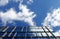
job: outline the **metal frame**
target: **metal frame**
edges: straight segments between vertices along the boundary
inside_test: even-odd
[[[60,36],[56,36],[53,34],[54,32],[53,30],[50,30],[50,28],[46,26],[38,27],[38,26],[19,26],[19,27],[18,26],[13,26],[13,29],[11,29],[11,32],[9,32],[9,28],[12,28],[12,27],[9,27],[9,26],[0,26],[0,39],[3,39],[3,38],[11,38],[14,39],[14,38],[24,38],[24,39],[30,38],[30,39],[33,39],[33,38],[35,39],[35,38],[38,38],[41,39],[42,38],[42,39],[48,38],[48,39],[51,39],[51,38],[58,39],[59,38],[60,39]],[[24,36],[18,36],[17,34],[24,34]],[[42,35],[40,36],[37,35],[38,33]],[[46,34],[46,36],[43,35],[44,32]],[[51,35],[50,37],[48,33],[50,33]],[[30,36],[27,35],[28,33]],[[40,30],[42,29],[43,31]],[[1,35],[1,33],[3,34]],[[30,34],[32,34],[31,36]],[[12,37],[11,35],[13,35]],[[47,29],[45,30],[45,29]],[[33,34],[33,33],[35,33]],[[36,34],[34,35],[34,34]],[[7,30],[8,30],[8,31]],[[47,31],[46,31],[47,30]]]

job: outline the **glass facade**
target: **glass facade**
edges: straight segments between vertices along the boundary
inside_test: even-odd
[[[13,27],[7,26],[0,26],[0,39],[60,39],[60,36],[56,36],[55,37],[54,32],[50,27],[46,26],[41,26],[43,27],[39,26],[41,27],[37,26],[11,26]]]

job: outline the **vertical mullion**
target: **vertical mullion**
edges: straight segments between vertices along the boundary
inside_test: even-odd
[[[24,27],[23,26],[21,31],[23,32]]]
[[[25,27],[26,29],[25,35],[25,39],[27,38],[27,27]]]

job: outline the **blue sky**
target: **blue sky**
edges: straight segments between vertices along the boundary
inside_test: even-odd
[[[33,11],[35,11],[33,12],[37,15],[34,19],[34,21],[35,21],[37,26],[41,26],[41,24],[47,15],[47,12],[51,11],[51,9],[60,7],[60,0],[32,0],[35,2],[31,4],[27,4],[27,1],[26,3],[27,0],[24,0],[23,4],[27,5],[30,10]],[[15,3],[17,2],[10,1],[7,5],[3,6],[0,6],[0,11],[4,11],[5,12],[12,7],[18,12],[19,12],[19,7],[18,9],[19,2]],[[18,23],[18,22],[17,21],[17,23]],[[23,23],[24,23],[24,22],[23,21]],[[20,23],[19,22],[19,24],[20,24]],[[21,22],[21,24],[22,24],[22,23]],[[24,26],[24,25],[23,24],[23,26]]]
[[[38,1],[36,0],[34,4],[33,2],[33,5],[31,5],[30,9],[32,9],[37,15],[36,19],[34,19],[36,22],[38,27],[39,26],[40,26],[43,21],[47,15],[47,12],[51,11],[51,9],[60,7],[60,3],[59,0],[49,0],[51,1],[47,0],[40,0]]]
[[[43,21],[47,15],[47,12],[50,12],[51,10],[52,9],[60,7],[60,4],[59,6],[60,2],[59,2],[60,0],[50,0],[51,1],[47,0],[40,0],[38,1],[36,0],[34,4],[33,2],[33,6],[32,4],[30,8],[31,9],[37,14],[37,16],[35,20],[37,24],[37,26],[40,26]],[[43,14],[44,14],[44,15],[43,16]]]

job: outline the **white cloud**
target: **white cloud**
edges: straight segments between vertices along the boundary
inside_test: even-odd
[[[22,21],[26,22],[31,26],[36,26],[35,22],[33,20],[36,16],[37,15],[33,13],[35,12],[32,12],[29,8],[28,10],[27,6],[22,4],[23,0],[13,0],[13,1],[17,2],[20,1],[19,9],[23,12],[18,12],[18,13],[12,8],[10,9],[6,12],[4,12],[0,11],[0,17],[2,21],[2,25],[5,26],[6,26],[7,22],[12,24],[12,22],[14,26],[15,25],[16,27],[14,20]],[[29,3],[32,3],[34,1],[32,0],[28,0]],[[5,6],[7,4],[6,2]],[[3,1],[2,0],[2,2],[3,2]],[[31,29],[30,28],[30,30],[31,30]],[[35,34],[34,33],[34,35],[35,35]],[[11,0],[10,0],[10,1],[11,1]]]
[[[28,4],[30,4],[34,2],[33,0],[28,0],[27,3]]]
[[[20,6],[19,4],[19,9],[23,11],[21,12],[16,13],[16,11],[12,8],[6,12],[0,12],[0,17],[4,25],[6,25],[7,22],[13,22],[13,20],[17,20],[26,22],[30,24],[31,26],[35,26],[35,22],[34,24],[33,19],[36,15],[35,16],[34,12],[32,12],[28,9],[26,5],[21,4]]]
[[[31,4],[35,1],[31,0],[27,0],[27,2],[26,0],[27,4]],[[18,2],[23,3],[24,0],[13,0],[14,2]]]
[[[53,34],[56,36],[60,36],[60,30],[56,32]]]
[[[15,2],[23,2],[23,0],[12,0]]]
[[[19,2],[22,4],[24,0],[0,0],[0,6],[4,6],[8,4],[10,1]],[[27,4],[31,4],[35,1],[31,0],[27,0],[27,2],[26,0]]]
[[[60,26],[60,8],[56,9],[55,9],[50,13],[48,13],[46,18],[45,19],[43,23],[43,25],[48,26],[55,26],[53,27],[58,26]]]
[[[0,0],[0,6],[6,6],[4,5],[8,4],[9,0]]]
[[[45,17],[43,24],[42,22],[43,26],[49,26],[53,28],[54,27],[60,26],[60,8],[58,8],[53,10],[51,11],[53,12],[48,13],[46,19]],[[59,29],[57,32],[58,34]]]

